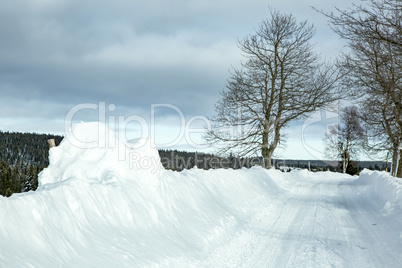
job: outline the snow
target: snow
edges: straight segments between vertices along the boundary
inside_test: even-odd
[[[40,185],[37,191],[13,195],[9,198],[0,197],[0,267],[399,267],[402,260],[402,181],[383,172],[363,171],[359,177],[327,172],[312,173],[305,170],[286,172],[257,168],[234,170],[229,169],[207,170],[194,169],[177,172],[165,170],[161,167],[157,151],[147,140],[140,140],[136,143],[126,141],[99,123],[82,123],[75,126],[58,147],[50,149],[50,166],[40,174]]]

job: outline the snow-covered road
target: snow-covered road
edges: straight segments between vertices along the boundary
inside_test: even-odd
[[[356,179],[348,176],[329,177],[327,173],[323,173],[313,179],[304,178],[296,183],[286,195],[270,204],[266,208],[255,215],[243,229],[236,233],[220,247],[214,250],[203,265],[211,267],[340,267],[402,267],[402,234],[401,217],[390,216],[376,203],[377,199],[360,195],[360,191],[366,186],[354,183]]]

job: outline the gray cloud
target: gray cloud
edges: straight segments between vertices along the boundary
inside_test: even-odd
[[[218,23],[224,14],[223,10],[218,13],[202,2],[195,5],[179,1],[166,3],[162,1],[122,1],[112,2],[86,1],[82,3],[67,1],[50,2],[40,1],[34,3],[28,2],[22,6],[15,2],[7,3],[2,7],[0,37],[4,42],[0,45],[1,71],[0,90],[11,97],[37,98],[46,101],[58,101],[76,103],[85,101],[104,100],[130,105],[142,105],[154,102],[169,102],[178,105],[183,101],[189,102],[196,101],[202,92],[206,95],[216,98],[218,92],[223,86],[228,67],[227,62],[237,54],[235,40],[226,41],[225,36],[235,36],[228,33],[228,25]],[[193,103],[192,109],[199,107]],[[217,31],[211,31],[214,26]]]
[[[239,64],[241,56],[236,44],[237,40],[252,32],[261,20],[268,16],[268,5],[283,12],[291,12],[301,20],[307,19],[317,25],[317,50],[333,56],[340,47],[338,38],[327,26],[326,18],[312,10],[310,6],[331,10],[333,5],[331,1],[306,0],[302,1],[274,0],[269,2],[257,0],[246,1],[236,0],[206,1],[118,0],[114,1],[98,0],[71,1],[65,0],[9,1],[0,1],[0,113],[0,128],[15,128],[20,131],[38,131],[33,125],[20,123],[21,127],[9,122],[23,122],[23,118],[30,118],[31,122],[43,122],[44,129],[52,132],[50,122],[60,122],[71,107],[84,102],[97,103],[101,101],[115,104],[119,112],[128,114],[137,113],[148,114],[152,103],[167,103],[178,106],[187,116],[200,115],[212,115],[219,93],[224,88],[230,67]],[[337,1],[337,6],[351,5],[348,0]],[[60,123],[54,123],[54,132],[60,131]]]

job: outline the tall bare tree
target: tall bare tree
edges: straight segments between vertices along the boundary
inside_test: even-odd
[[[346,75],[345,84],[354,91],[364,112],[364,120],[367,127],[368,140],[367,148],[378,150],[389,150],[394,154],[392,163],[394,175],[402,177],[402,88],[402,2],[393,0],[370,0],[368,5],[355,7],[349,10],[338,10],[336,14],[324,14],[330,18],[334,31],[349,41],[350,52],[344,55],[340,63],[340,68]]]
[[[384,96],[379,95],[375,98],[364,98],[360,103],[364,112],[362,116],[366,137],[366,143],[364,144],[367,150],[367,151],[371,156],[373,152],[382,152],[387,151],[391,152],[392,158],[392,165],[391,170],[393,176],[400,176],[400,167],[402,164],[400,157],[400,147],[402,134],[402,130],[398,123],[394,105],[395,103],[388,98],[384,98]]]
[[[240,69],[234,69],[231,73],[226,87],[221,93],[221,97],[216,106],[217,116],[212,119],[212,127],[208,133],[207,140],[220,148],[220,153],[234,151],[239,155],[246,155],[252,153],[261,152],[266,168],[271,168],[271,158],[278,145],[283,138],[282,131],[291,121],[299,119],[307,114],[336,100],[341,96],[335,92],[335,85],[338,78],[337,71],[329,65],[321,63],[310,42],[315,32],[314,27],[305,21],[298,23],[292,15],[271,11],[270,18],[262,21],[255,33],[239,41],[238,45],[246,60]]]
[[[348,79],[347,83],[360,94],[358,101],[364,113],[363,119],[368,133],[366,146],[370,151],[383,149],[392,152],[392,164],[393,175],[400,177],[402,176],[402,151],[400,147],[402,146],[402,54],[398,54],[397,47],[389,43],[372,39],[358,41],[352,41],[349,46],[351,50],[350,54],[344,56],[341,66],[348,72]]]

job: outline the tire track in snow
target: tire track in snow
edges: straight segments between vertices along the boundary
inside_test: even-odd
[[[372,225],[372,222],[377,222],[382,225],[386,223],[377,216],[373,205],[365,200],[358,203],[355,186],[351,182],[352,178],[341,176],[334,178],[321,178],[317,176],[312,179],[303,179],[296,185],[295,189],[269,205],[251,218],[249,223],[240,231],[236,233],[223,245],[214,251],[205,264],[220,267],[397,267],[402,261],[402,257],[398,253],[400,239],[395,238],[396,249],[389,246],[390,238],[385,229],[375,228],[380,226]],[[396,224],[393,228],[398,232]]]

